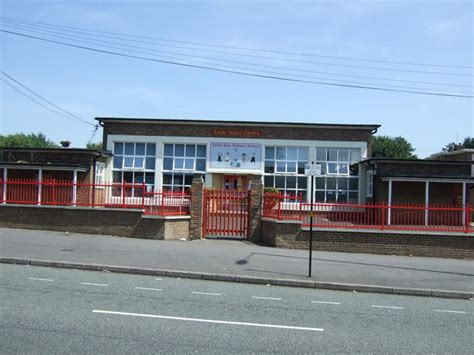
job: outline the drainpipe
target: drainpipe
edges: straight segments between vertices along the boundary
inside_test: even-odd
[[[3,204],[6,204],[7,196],[7,189],[8,183],[7,185],[8,172],[8,168],[5,167],[3,170]]]

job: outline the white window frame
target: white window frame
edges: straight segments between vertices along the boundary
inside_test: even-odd
[[[373,188],[375,171],[373,170],[368,170],[366,173],[366,197],[373,197]]]

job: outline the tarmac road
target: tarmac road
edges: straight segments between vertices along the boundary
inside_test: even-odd
[[[2,353],[253,353],[445,353],[470,353],[474,347],[474,301],[294,288],[120,274],[39,267],[0,264],[0,348]]]

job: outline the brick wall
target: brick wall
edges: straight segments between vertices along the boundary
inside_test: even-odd
[[[212,134],[216,129],[229,128],[229,126],[224,126],[216,124],[191,124],[188,122],[165,123],[161,122],[136,122],[132,123],[118,122],[104,122],[103,141],[106,148],[106,140],[108,135],[132,135],[155,136],[207,137],[216,137]],[[267,126],[255,124],[235,126],[237,130],[245,129],[254,130],[258,130],[260,134],[257,138],[266,139],[312,140],[335,141],[369,141],[371,134],[369,129],[365,128],[356,129],[320,127],[316,128],[310,127],[291,127]],[[232,138],[232,136],[226,136],[226,138]]]
[[[65,231],[80,233],[99,234],[148,239],[178,239],[188,237],[189,223],[189,217],[177,218],[167,218],[143,217],[141,210],[130,210],[59,207],[12,205],[2,205],[0,209],[0,226],[3,227]]]
[[[313,250],[397,255],[407,255],[433,257],[460,258],[474,259],[474,235],[470,234],[463,235],[421,234],[409,233],[411,234],[374,231],[359,231],[325,230],[313,229]],[[286,222],[281,223],[265,219],[262,223],[262,242],[270,246],[299,249],[309,249],[309,230],[302,230],[300,223]]]

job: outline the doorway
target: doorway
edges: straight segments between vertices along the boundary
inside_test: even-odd
[[[248,189],[248,178],[247,176],[239,175],[224,175],[223,178],[223,184],[222,188],[223,190],[232,191],[247,191]]]

